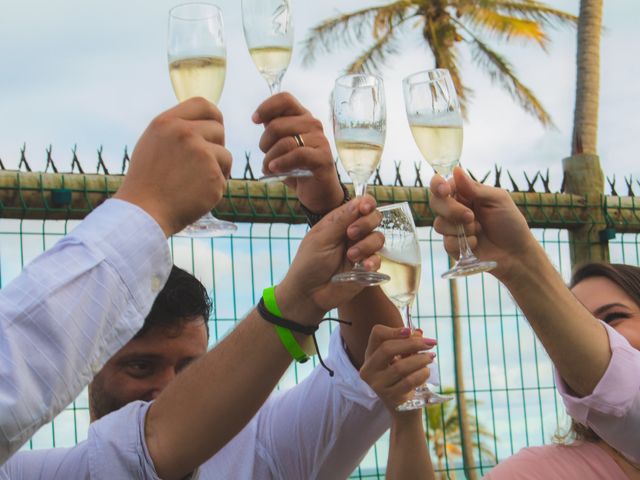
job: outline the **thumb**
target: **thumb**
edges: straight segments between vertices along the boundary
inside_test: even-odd
[[[453,176],[455,183],[456,193],[458,194],[468,201],[472,201],[478,198],[480,185],[476,182],[460,167],[455,167],[453,171]]]

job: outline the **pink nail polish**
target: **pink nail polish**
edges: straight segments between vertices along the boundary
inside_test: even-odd
[[[427,345],[433,346],[437,345],[437,340],[429,338],[423,338],[422,341]]]
[[[402,328],[400,331],[400,335],[404,337],[408,337],[411,333],[411,330],[408,328]]]

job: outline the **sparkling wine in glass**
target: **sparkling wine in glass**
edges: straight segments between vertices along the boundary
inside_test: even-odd
[[[403,80],[403,90],[406,110],[409,123],[415,141],[425,160],[433,167],[435,171],[446,178],[450,177],[454,167],[459,164],[463,140],[463,123],[459,101],[449,71],[445,69],[436,69],[412,74]],[[480,261],[471,251],[462,225],[458,225],[458,239],[460,250],[460,257],[451,269],[442,274],[443,279],[466,276],[490,270],[496,267],[496,261]]]
[[[332,96],[332,111],[334,136],[340,161],[353,183],[356,196],[365,195],[367,181],[379,166],[386,135],[386,109],[383,83],[381,78],[372,75],[358,74],[341,76],[336,80]],[[339,273],[332,278],[333,282],[353,281],[366,285],[376,285],[389,280],[389,276],[378,272],[368,272],[358,262],[351,271]]]
[[[292,22],[290,0],[242,0],[242,16],[245,39],[251,56],[259,72],[267,82],[272,96],[280,92],[282,79],[289,65],[291,59],[294,39],[294,30]],[[263,176],[259,180],[266,182],[272,182],[284,180],[288,177],[308,177],[313,175],[311,171],[299,168],[288,171]]]
[[[381,285],[382,290],[399,310],[405,324],[413,333],[415,329],[411,317],[411,310],[420,284],[421,266],[421,258],[416,229],[408,202],[397,203],[377,208],[382,214],[382,219],[378,230],[385,235],[385,243],[383,249],[377,253],[381,259],[381,264],[379,272],[387,274],[391,279],[387,282]],[[416,389],[413,397],[395,408],[399,411],[412,410],[422,408],[428,405],[446,402],[453,397],[444,396],[432,391],[426,383]]]
[[[224,85],[226,70],[226,50],[222,14],[217,6],[204,3],[189,3],[174,7],[169,13],[168,56],[170,79],[177,98],[180,102],[193,97],[203,97],[216,105],[219,101]],[[181,233],[195,237],[210,237],[229,234],[236,231],[237,227],[234,223],[217,219],[209,212],[193,224],[185,228]]]

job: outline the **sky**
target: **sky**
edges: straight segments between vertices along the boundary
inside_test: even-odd
[[[102,144],[107,165],[117,169],[125,146],[131,149],[152,117],[176,104],[168,76],[166,53],[167,13],[176,0],[90,2],[75,0],[48,2],[39,0],[1,1],[0,23],[0,100],[0,157],[10,169],[17,167],[21,144],[26,143],[28,157],[35,169],[44,168],[45,148],[52,144],[54,158],[62,169],[69,169],[72,147],[77,144],[81,162],[91,170],[96,163],[96,149]],[[552,43],[546,53],[536,46],[493,44],[510,59],[522,81],[534,91],[551,114],[557,129],[544,129],[468,61],[468,55],[463,54],[463,79],[475,92],[466,125],[462,164],[481,176],[496,163],[504,167],[524,184],[522,171],[552,170],[552,186],[559,188],[561,180],[561,159],[569,155],[574,105],[576,32],[565,29],[551,32]],[[636,112],[640,106],[640,70],[640,58],[633,53],[640,37],[633,20],[640,12],[640,4],[632,0],[605,1],[602,48],[599,150],[605,175],[640,174],[635,156]],[[220,0],[226,30],[228,67],[226,83],[220,104],[227,129],[227,145],[235,157],[233,175],[241,176],[244,165],[244,151],[251,151],[255,167],[262,163],[257,144],[262,128],[251,123],[251,113],[268,95],[267,85],[253,65],[243,37],[239,0]],[[364,2],[353,0],[314,2],[297,0],[293,1],[296,42],[291,66],[283,80],[283,88],[297,96],[323,123],[331,141],[328,98],[334,82],[361,46],[322,56],[310,68],[301,66],[301,43],[311,27],[323,19],[361,7]],[[400,161],[404,178],[414,181],[413,164],[421,159],[407,126],[401,91],[401,79],[410,73],[433,66],[432,56],[422,47],[418,32],[410,29],[403,34],[401,53],[383,68],[388,108],[388,135],[382,162],[383,179],[393,181],[393,162]],[[577,14],[578,0],[555,0],[547,3]],[[431,173],[425,164],[423,179],[427,183]]]
[[[96,149],[102,145],[108,167],[118,170],[125,145],[131,150],[150,119],[176,103],[169,80],[166,54],[167,12],[177,1],[113,0],[109,2],[20,0],[0,0],[0,158],[9,169],[17,167],[21,145],[26,142],[28,159],[35,170],[44,168],[45,148],[51,144],[58,167],[67,171],[71,162],[71,149],[77,144],[79,158],[88,171],[96,167]],[[494,45],[510,59],[522,81],[535,92],[552,115],[557,129],[544,129],[465,59],[462,71],[465,83],[476,91],[465,126],[464,165],[480,176],[499,164],[524,183],[522,172],[551,169],[552,188],[560,188],[562,159],[569,155],[574,105],[576,32],[562,29],[551,33],[552,43],[546,53],[535,47]],[[543,420],[549,426],[542,438],[536,415],[552,411],[556,398],[530,399],[524,409],[525,395],[501,398],[500,387],[551,385],[550,369],[523,320],[500,327],[496,321],[517,316],[507,294],[498,292],[497,282],[478,276],[466,283],[462,294],[470,314],[484,318],[484,322],[475,319],[465,327],[465,347],[465,369],[473,379],[466,387],[474,389],[498,388],[492,397],[482,397],[483,422],[491,422],[499,437],[498,448],[501,459],[526,443],[548,441],[556,420],[554,415]],[[221,334],[254,303],[261,287],[285,272],[290,252],[289,226],[241,226],[237,236],[212,243],[176,238],[172,243],[177,264],[193,270],[213,294],[221,324]],[[640,60],[635,53],[640,39],[636,25],[640,4],[634,0],[605,1],[602,47],[599,151],[605,174],[640,178],[640,166],[635,156],[636,112],[640,106]],[[228,72],[220,107],[225,117],[227,145],[236,160],[232,174],[242,175],[245,151],[251,151],[255,169],[262,161],[257,145],[262,128],[249,121],[254,110],[268,95],[268,87],[253,65],[243,38],[239,0],[220,0],[226,27]],[[300,43],[314,24],[340,12],[350,12],[366,3],[357,0],[325,1],[293,0],[297,44],[291,65],[282,84],[322,121],[333,145],[329,119],[329,95],[334,81],[356,53],[356,48],[321,56],[312,67],[302,67]],[[407,126],[401,89],[401,78],[415,71],[433,67],[433,60],[421,45],[417,32],[408,31],[403,37],[402,52],[383,69],[388,110],[388,135],[382,162],[383,179],[393,182],[393,161],[400,161],[404,179],[413,182],[413,164],[421,159]],[[435,255],[425,248],[422,287],[416,311],[426,327],[442,340],[438,355],[444,384],[451,384],[453,363],[448,323],[435,321],[435,316],[448,314],[448,284],[427,276],[445,270],[445,258],[437,237]],[[25,222],[34,235],[2,234],[0,265],[3,284],[59,236],[43,239],[39,236],[45,227]],[[577,14],[578,0],[549,0],[552,5]],[[561,253],[552,255],[552,262],[568,273],[566,244]],[[48,427],[43,428],[32,446],[48,446],[52,438]],[[62,222],[46,222],[46,231],[62,233]],[[557,231],[539,233],[549,236],[549,252],[555,250]],[[238,281],[226,282],[233,264],[238,272]],[[245,275],[249,267],[256,277],[249,287]],[[7,232],[24,227],[4,220]],[[432,231],[423,230],[423,242],[431,242]],[[72,417],[59,421],[73,431]],[[423,167],[423,181],[428,182],[431,171]],[[251,241],[253,256],[249,255],[249,234],[257,236]],[[69,436],[61,444],[74,444],[74,436]],[[514,418],[505,419],[505,404]],[[532,438],[525,430],[531,422]],[[305,227],[293,227],[300,235]],[[386,457],[382,441],[380,457]],[[295,381],[290,375],[284,385]]]

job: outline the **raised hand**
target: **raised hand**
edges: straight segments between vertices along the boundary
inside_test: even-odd
[[[138,205],[154,217],[167,236],[179,231],[212,209],[222,197],[225,181],[229,176],[232,159],[230,152],[224,147],[224,131],[222,115],[215,105],[202,98],[192,98],[161,114],[153,120],[140,138],[133,153],[129,170],[115,197]]]

